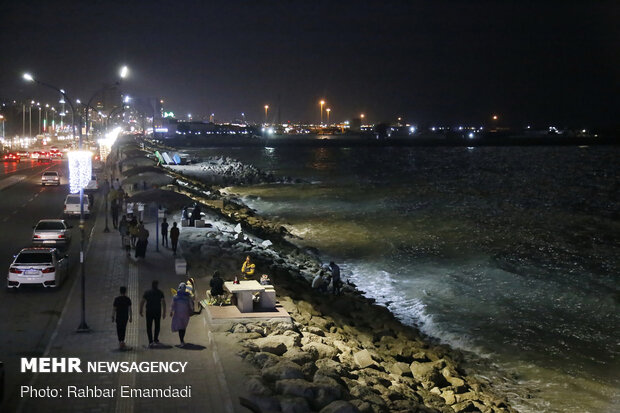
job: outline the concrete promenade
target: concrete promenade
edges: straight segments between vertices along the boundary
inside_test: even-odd
[[[169,289],[185,279],[175,274],[172,250],[160,246],[160,252],[155,252],[155,217],[145,216],[145,224],[150,233],[149,242],[145,260],[136,262],[133,257],[127,258],[121,246],[120,237],[109,218],[110,233],[103,233],[105,223],[103,203],[99,195],[97,220],[86,256],[86,321],[92,332],[77,333],[81,311],[81,283],[79,272],[74,285],[66,284],[62,287],[72,289],[56,329],[43,357],[77,357],[81,359],[83,373],[39,373],[32,376],[31,385],[36,389],[59,389],[62,397],[48,398],[22,397],[18,411],[23,413],[41,410],[48,412],[202,412],[227,413],[248,411],[239,405],[238,399],[243,386],[239,385],[245,373],[240,359],[234,355],[235,348],[230,346],[224,335],[210,330],[205,312],[191,317],[185,340],[187,346],[183,348],[176,347],[179,342],[177,333],[171,333],[169,312],[172,297]],[[166,298],[166,317],[161,323],[160,348],[149,349],[144,318],[139,316],[139,303],[144,291],[148,289],[155,278]],[[84,372],[88,361],[123,362],[187,362],[186,371],[182,373],[92,373]],[[113,301],[122,285],[127,286],[132,303],[133,322],[128,324],[126,342],[131,349],[120,352],[116,335],[116,326],[111,320]],[[121,386],[144,389],[184,388],[191,385],[191,397],[177,398],[120,398]],[[96,397],[76,398],[67,393],[70,385],[82,388],[116,389],[115,397]],[[199,284],[198,299],[203,297],[207,286]]]

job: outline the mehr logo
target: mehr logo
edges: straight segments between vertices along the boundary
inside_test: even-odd
[[[29,372],[38,373],[66,373],[77,372],[81,373],[82,371],[80,367],[81,360],[77,358],[21,358],[21,373]]]

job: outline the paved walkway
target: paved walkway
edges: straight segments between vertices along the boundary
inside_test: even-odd
[[[39,389],[47,387],[61,389],[63,398],[23,398],[19,411],[24,413],[42,409],[46,412],[185,412],[207,412],[220,413],[245,412],[238,402],[240,383],[227,384],[232,376],[236,382],[243,369],[240,360],[231,353],[234,349],[226,348],[217,353],[217,335],[210,331],[204,312],[191,318],[185,341],[191,344],[185,348],[175,347],[179,342],[177,333],[171,333],[169,315],[162,321],[160,338],[163,348],[148,349],[144,318],[139,316],[139,303],[143,292],[149,288],[152,280],[157,279],[166,299],[168,313],[171,301],[170,288],[178,285],[184,277],[175,275],[172,251],[160,246],[160,252],[155,252],[155,217],[146,222],[150,237],[145,261],[135,262],[133,258],[127,258],[120,246],[120,237],[109,221],[111,233],[104,233],[104,217],[102,211],[97,217],[92,240],[86,255],[86,321],[92,332],[86,333],[75,333],[80,322],[81,288],[79,275],[74,285],[64,285],[72,290],[58,325],[45,354],[50,357],[79,357],[84,368],[88,361],[137,361],[188,362],[185,373],[40,373],[33,376],[32,386]],[[126,343],[133,349],[119,352],[115,325],[111,321],[113,299],[122,285],[127,286],[133,309],[133,323],[128,323]],[[141,389],[191,386],[191,398],[119,398],[121,384]],[[68,398],[67,386],[117,389],[115,398]],[[226,359],[226,368],[221,362]]]

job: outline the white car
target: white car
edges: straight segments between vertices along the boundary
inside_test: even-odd
[[[22,249],[15,257],[13,261],[10,265],[7,277],[7,288],[11,289],[18,288],[25,284],[39,284],[47,288],[50,287],[54,288],[60,286],[66,278],[68,273],[68,256],[62,254],[55,248],[36,248],[32,247]]]
[[[69,194],[66,198],[64,204],[64,214],[67,216],[80,216],[80,194]],[[84,210],[84,214],[85,218],[89,218],[90,212],[89,197],[84,193],[83,204]]]
[[[36,246],[67,246],[71,240],[71,230],[72,226],[68,225],[63,219],[45,219],[39,221],[33,228],[33,233],[32,244]]]
[[[91,180],[88,183],[84,188],[84,191],[94,192],[98,190],[98,179],[96,175],[96,174],[93,173],[91,176]]]
[[[42,175],[41,181],[41,185],[43,186],[48,185],[60,185],[60,177],[58,172],[54,171],[45,171]]]

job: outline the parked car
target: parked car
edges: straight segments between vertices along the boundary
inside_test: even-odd
[[[17,151],[16,154],[21,158],[28,158],[30,157],[30,153],[27,151],[23,151],[23,150],[21,151]]]
[[[51,161],[52,159],[52,158],[49,152],[45,151],[40,151],[38,154],[38,158],[37,158],[39,162],[46,161]]]
[[[56,147],[51,147],[50,150],[50,154],[52,158],[62,158],[62,152]]]
[[[97,191],[98,189],[98,179],[96,174],[92,172],[91,179],[88,183],[84,188],[84,191],[93,192]]]
[[[69,244],[71,240],[71,231],[72,226],[68,225],[66,221],[61,219],[45,219],[39,221],[33,228],[32,245],[42,245],[65,246]]]
[[[19,156],[15,153],[10,152],[8,153],[3,154],[2,159],[5,162],[20,162],[20,156]]]
[[[42,175],[41,181],[41,185],[43,186],[48,185],[60,185],[60,177],[58,172],[54,171],[45,171]]]
[[[66,198],[64,204],[64,214],[67,216],[80,216],[80,194],[69,194]],[[90,214],[90,204],[88,195],[84,195],[84,214],[85,218],[88,218]]]
[[[55,248],[47,248],[29,247],[21,250],[15,257],[9,268],[7,278],[7,288],[11,289],[20,287],[25,284],[40,284],[45,287],[59,287],[66,278],[68,273],[68,256],[61,254],[59,250]]]

